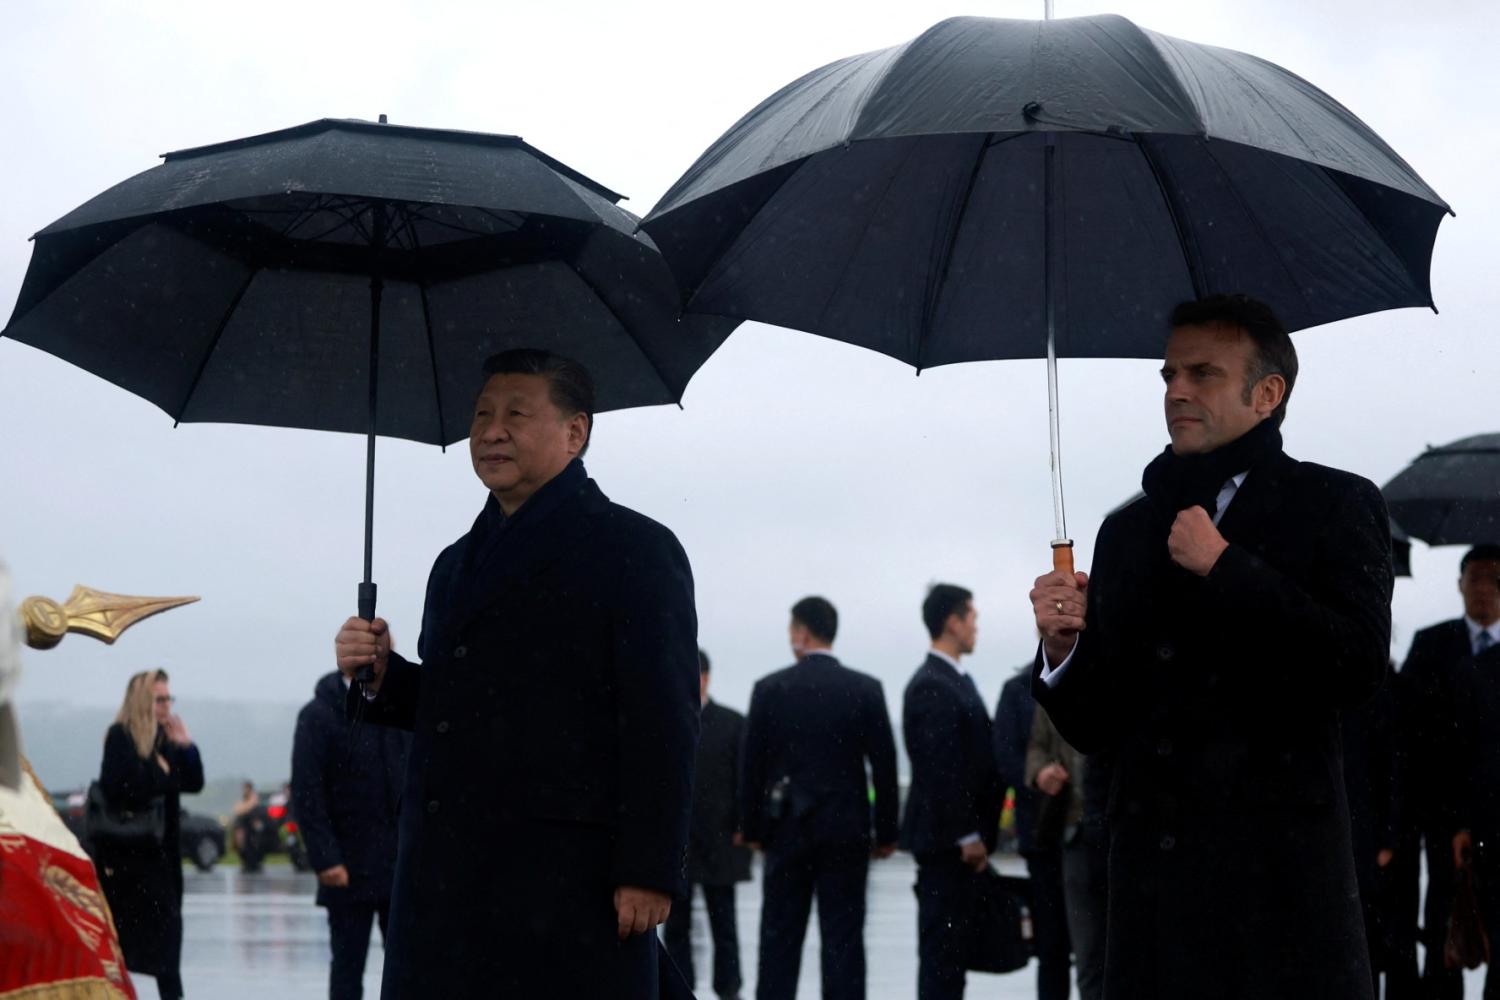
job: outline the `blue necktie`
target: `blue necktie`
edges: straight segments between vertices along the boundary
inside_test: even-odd
[[[1475,640],[1475,655],[1479,655],[1488,649],[1495,643],[1488,629],[1480,631]]]

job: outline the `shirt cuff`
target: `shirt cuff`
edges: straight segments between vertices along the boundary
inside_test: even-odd
[[[972,843],[980,842],[982,840],[981,835],[977,832],[972,832],[957,840],[957,845],[962,847]]]
[[[1039,675],[1041,682],[1050,688],[1055,686],[1070,663],[1077,648],[1077,638],[1073,648],[1061,663],[1054,667],[1050,662],[1046,652],[1045,643],[1041,645],[1042,668]]]

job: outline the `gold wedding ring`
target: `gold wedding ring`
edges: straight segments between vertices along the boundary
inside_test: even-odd
[[[1064,610],[1063,602],[1059,600],[1055,602],[1055,606],[1057,613],[1061,614]]]

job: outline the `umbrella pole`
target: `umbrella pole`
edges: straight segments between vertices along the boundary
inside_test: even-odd
[[[364,578],[358,589],[358,616],[370,622],[375,616],[377,587],[372,580],[373,546],[374,485],[378,400],[378,381],[380,326],[380,312],[383,284],[377,264],[372,270],[370,284],[371,308],[370,344],[368,378],[367,464],[365,507],[364,553]],[[377,202],[374,208],[374,233],[372,242],[377,260],[385,239],[385,208]]]
[[[1053,134],[1047,133],[1044,151],[1044,281],[1043,286],[1047,335],[1047,370],[1049,413],[1049,436],[1054,517],[1056,535],[1051,543],[1054,571],[1071,575],[1074,571],[1073,544],[1067,535],[1062,483],[1059,402],[1057,369],[1055,308],[1053,282],[1053,255],[1055,147]]]

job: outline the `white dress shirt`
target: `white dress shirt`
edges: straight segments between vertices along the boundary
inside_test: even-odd
[[[1215,526],[1219,524],[1227,508],[1248,475],[1248,470],[1232,477],[1224,483],[1216,498],[1216,510],[1212,519]],[[1042,666],[1040,680],[1049,687],[1055,686],[1072,659],[1072,651],[1056,668],[1052,667],[1046,656],[1045,643],[1041,644]],[[1500,630],[1500,622],[1497,622],[1495,627]]]

